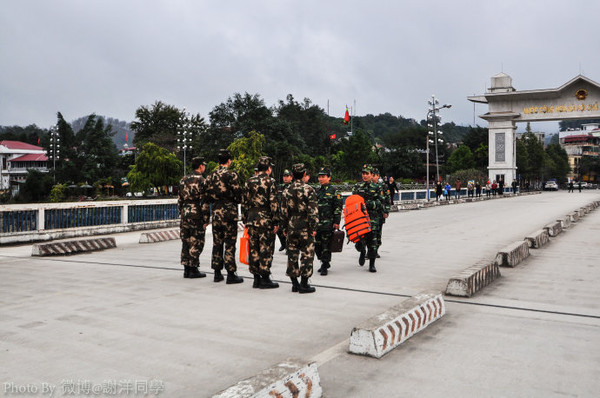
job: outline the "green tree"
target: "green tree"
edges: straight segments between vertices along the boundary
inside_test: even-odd
[[[26,202],[39,202],[45,200],[48,196],[52,188],[53,180],[51,176],[38,170],[30,169],[27,174],[25,182],[19,191],[19,201]]]
[[[456,173],[458,170],[471,169],[475,167],[475,163],[472,152],[469,147],[465,145],[460,145],[456,150],[452,152],[446,164],[449,172],[452,173]]]
[[[98,180],[108,178],[114,175],[118,160],[118,156],[116,147],[112,139],[113,134],[111,125],[105,126],[102,118],[98,118],[94,115],[90,115],[82,129],[76,135],[76,139],[79,144],[77,155],[77,164],[81,171],[83,180],[92,183]]]
[[[149,142],[151,142],[170,151],[175,151],[178,146],[178,138],[184,139],[177,133],[189,132],[193,132],[195,136],[203,135],[206,130],[206,125],[204,119],[198,114],[189,116],[184,109],[179,109],[174,106],[158,101],[151,106],[142,106],[135,111],[136,119],[129,125],[135,133],[133,144],[140,147]],[[193,150],[189,153],[192,154]]]
[[[146,143],[143,147],[135,162],[127,176],[130,186],[133,191],[148,191],[150,187],[158,188],[164,186],[177,185],[182,174],[182,162],[178,160],[174,153],[170,152],[166,149],[152,143]]]
[[[547,173],[550,176],[555,178],[559,181],[565,181],[567,175],[570,171],[570,168],[568,160],[568,155],[564,149],[558,144],[550,144],[546,149],[546,154],[548,158]]]
[[[264,144],[265,140],[264,136],[255,131],[251,131],[247,137],[242,137],[237,139],[231,144],[228,147],[234,157],[231,166],[231,170],[235,171],[240,177],[242,181],[245,181],[254,174],[254,168],[258,161],[259,157],[263,155],[262,148]]]

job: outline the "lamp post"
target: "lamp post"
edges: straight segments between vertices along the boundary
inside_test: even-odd
[[[438,131],[438,123],[441,118],[440,116],[436,115],[441,109],[449,108],[453,105],[449,104],[445,104],[438,108],[439,101],[435,97],[435,95],[432,95],[432,99],[427,101],[430,106],[427,114],[428,116],[428,134],[427,142],[429,145],[429,135],[433,135],[435,146],[436,168],[436,182],[440,181],[439,180],[439,163],[438,146],[438,142],[443,142],[443,139],[438,138],[438,134],[443,135],[443,131]],[[433,131],[429,131],[432,126]],[[431,125],[429,122],[431,119]]]
[[[54,182],[56,185],[56,160],[59,159],[60,149],[60,135],[57,129],[57,126],[51,126],[50,131],[50,145],[51,155],[53,159],[53,172]]]
[[[189,118],[184,107],[183,112],[183,120],[181,125],[181,129],[177,133],[177,150],[183,150],[184,159],[183,166],[183,175],[187,174],[186,173],[186,154],[188,149],[191,150],[192,148],[193,131],[190,130]]]

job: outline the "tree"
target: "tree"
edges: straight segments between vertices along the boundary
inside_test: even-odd
[[[451,154],[446,164],[448,169],[447,171],[451,173],[457,172],[458,170],[471,169],[475,167],[475,163],[472,152],[469,147],[465,145],[461,145]]]
[[[352,136],[347,139],[343,139],[334,148],[337,155],[333,158],[336,159],[336,163],[332,164],[334,175],[343,176],[346,178],[355,178],[359,175],[364,163],[372,163],[376,164],[380,163],[379,156],[372,150],[373,145],[371,137],[361,130],[356,130]]]
[[[234,158],[231,165],[231,170],[237,172],[242,181],[246,181],[254,172],[254,168],[257,163],[259,158],[263,155],[262,150],[265,141],[264,136],[255,131],[251,131],[248,135],[248,137],[242,137],[235,140],[227,149],[230,150]]]
[[[118,156],[116,147],[112,139],[113,134],[111,125],[105,126],[102,118],[98,118],[94,115],[90,115],[82,129],[76,135],[76,140],[80,143],[77,153],[77,164],[81,171],[83,180],[92,183],[104,178],[108,178],[114,175],[118,160]]]
[[[568,155],[564,149],[558,144],[550,144],[546,149],[546,154],[548,158],[547,174],[555,178],[559,181],[565,181],[567,175],[570,171],[570,168],[568,160]]]
[[[19,192],[19,200],[23,202],[38,202],[47,198],[52,188],[53,182],[52,177],[46,173],[44,173],[34,169],[29,169],[25,182]]]
[[[137,191],[148,191],[150,187],[158,187],[174,185],[178,184],[182,171],[182,162],[178,160],[175,154],[152,143],[146,143],[143,147],[135,162],[127,176],[132,190]]]
[[[205,132],[206,126],[204,119],[198,114],[189,116],[184,109],[180,110],[174,106],[165,104],[160,101],[156,101],[151,107],[143,106],[137,109],[135,114],[137,119],[130,124],[131,128],[135,133],[133,144],[140,147],[149,142],[152,142],[170,151],[175,151],[178,145],[177,141],[178,137],[178,133],[182,133],[184,130],[192,132],[197,136]]]

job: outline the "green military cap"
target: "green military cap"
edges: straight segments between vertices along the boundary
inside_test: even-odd
[[[368,164],[364,164],[362,170],[362,172],[365,172],[372,173],[373,169],[371,165]]]
[[[303,163],[297,163],[299,164],[295,164],[292,166],[292,170],[293,172],[298,174],[303,173],[306,171],[305,167]]]
[[[372,174],[379,175],[380,175],[379,170],[376,168],[372,168]]]
[[[290,176],[291,174],[291,172],[287,169],[286,168],[283,172],[283,175],[286,176]]]
[[[319,169],[318,175],[323,175],[330,176],[331,174],[330,169],[325,167],[323,167]]]

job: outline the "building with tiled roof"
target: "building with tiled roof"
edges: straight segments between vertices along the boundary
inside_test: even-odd
[[[48,158],[45,151],[42,147],[18,141],[4,140],[0,142],[0,192],[12,188],[13,192],[18,192],[18,186],[25,181],[28,170],[35,169],[44,172],[48,172],[47,162]]]

